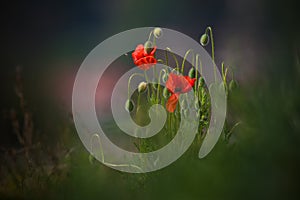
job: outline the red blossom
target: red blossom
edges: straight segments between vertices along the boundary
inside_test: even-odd
[[[168,100],[166,104],[166,107],[169,112],[174,112],[176,108],[179,97],[180,94],[189,92],[195,84],[196,78],[191,79],[189,76],[175,75],[177,74],[171,73],[170,72],[168,79],[166,83],[166,86],[171,93],[171,95]]]
[[[155,50],[156,52],[156,47],[153,48],[150,53],[147,53],[143,45],[141,44],[137,46],[135,50],[132,54],[132,59],[133,57],[134,64],[143,70],[147,70],[155,64],[157,63],[157,61],[154,56]]]

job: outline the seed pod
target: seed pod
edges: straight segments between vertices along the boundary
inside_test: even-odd
[[[155,38],[160,38],[161,37],[163,33],[161,28],[156,28],[153,30],[153,34]]]
[[[147,83],[145,82],[141,82],[138,86],[138,92],[140,93],[144,93],[142,92],[146,91],[147,87]]]
[[[201,36],[200,40],[200,44],[203,46],[206,46],[209,42],[210,38],[209,40],[209,35],[206,33],[205,33]]]
[[[149,54],[149,52],[150,54],[153,49],[153,45],[151,41],[146,41],[144,45],[144,48],[145,52]]]
[[[128,112],[132,112],[133,108],[134,110],[134,105],[132,101],[133,100],[128,99],[125,104],[125,108]]]
[[[238,88],[238,84],[235,80],[231,80],[229,84],[229,90],[232,91],[233,91]]]
[[[196,77],[196,71],[194,67],[193,67],[189,70],[188,75],[189,77],[194,78]]]

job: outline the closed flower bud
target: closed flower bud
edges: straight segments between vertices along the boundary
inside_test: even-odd
[[[133,108],[134,110],[134,105],[132,101],[133,100],[130,100],[128,99],[125,104],[125,108],[128,112],[132,112]]]
[[[163,33],[161,28],[155,28],[153,31],[153,36],[154,34],[155,38],[160,38],[161,37]]]
[[[196,71],[194,67],[193,67],[189,70],[188,75],[189,77],[194,78],[196,77]]]
[[[206,46],[209,42],[209,35],[206,33],[205,33],[201,36],[200,40],[200,44],[203,46]]]
[[[199,87],[203,87],[205,83],[204,79],[205,78],[201,77],[199,79]]]
[[[232,91],[236,89],[237,87],[238,89],[238,84],[235,80],[231,80],[229,84],[229,90]]]
[[[145,50],[148,54],[152,52],[151,51],[153,50],[153,45],[151,41],[146,41],[144,45],[144,48]]]
[[[138,86],[138,92],[140,93],[144,93],[142,92],[146,91],[147,87],[147,83],[145,82],[141,82]]]
[[[168,89],[167,88],[166,86],[163,91],[163,95],[165,99],[166,98],[167,99],[169,97],[170,93]]]

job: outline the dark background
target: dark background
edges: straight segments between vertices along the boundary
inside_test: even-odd
[[[108,0],[104,1],[46,1],[16,1],[2,2],[0,15],[1,21],[1,60],[0,85],[1,137],[0,144],[3,150],[1,169],[1,185],[0,198],[41,198],[41,197],[74,199],[93,198],[151,199],[155,198],[182,199],[299,199],[300,138],[299,57],[300,12],[297,1],[246,0],[206,1],[195,0],[175,1]],[[190,158],[189,154],[166,169],[145,175],[137,175],[123,174],[97,164],[89,163],[88,154],[79,141],[71,119],[71,97],[73,82],[77,71],[85,56],[97,45],[111,35],[133,28],[147,26],[158,26],[174,29],[188,35],[197,40],[208,25],[213,27],[215,39],[217,64],[223,61],[233,69],[240,86],[238,92],[230,101],[231,110],[243,124],[235,133],[233,146],[221,142],[207,158],[201,161]],[[28,176],[28,165],[18,161],[17,166],[9,164],[14,158],[13,150],[22,148],[13,132],[10,114],[12,109],[16,109],[22,122],[22,112],[18,111],[19,101],[15,94],[15,78],[17,65],[22,68],[22,80],[28,108],[32,114],[34,123],[34,140],[39,141],[43,144],[42,149],[48,149],[43,155],[36,156],[33,149],[33,171],[38,171],[42,163],[54,163],[57,169],[61,162],[68,169],[45,175],[41,172],[35,172],[52,179],[37,184],[36,175]],[[62,161],[60,154],[72,153],[71,158]]]

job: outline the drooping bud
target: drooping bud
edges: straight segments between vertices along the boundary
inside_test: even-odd
[[[149,52],[150,54],[153,49],[153,45],[151,41],[146,41],[144,44],[144,48],[145,52],[149,54]]]
[[[189,77],[194,78],[196,77],[196,71],[194,67],[193,67],[189,70],[188,75]]]
[[[133,100],[128,99],[125,104],[125,108],[128,112],[132,112],[133,108],[134,110],[134,105],[132,101]]]
[[[159,38],[161,37],[163,33],[161,28],[155,28],[153,31],[153,33],[154,37],[158,39]]]
[[[205,33],[201,36],[200,40],[200,44],[203,46],[206,46],[209,42],[209,35],[206,33]]]
[[[146,91],[147,87],[147,83],[145,82],[141,82],[138,86],[138,92],[140,93],[144,93],[142,92]]]

